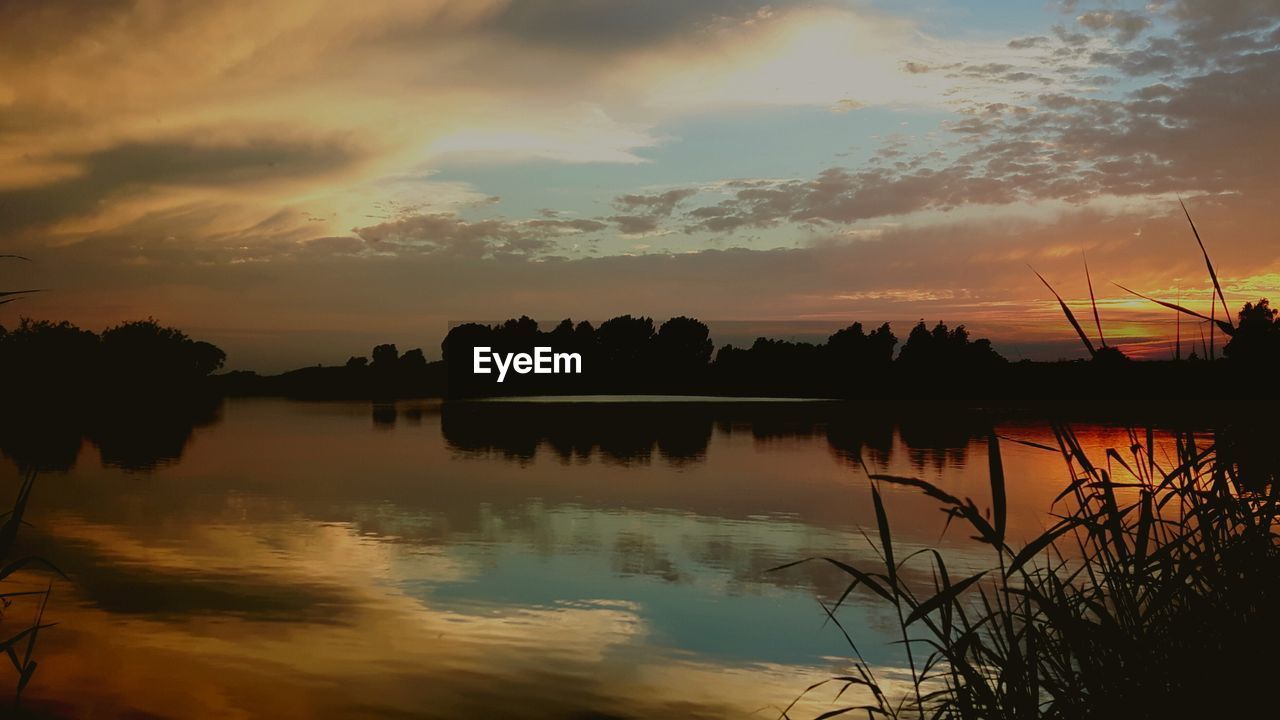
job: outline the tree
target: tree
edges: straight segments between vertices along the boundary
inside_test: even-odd
[[[912,329],[898,356],[899,362],[907,363],[928,361],[934,358],[934,347],[935,335],[930,333],[923,318]]]
[[[476,323],[464,323],[453,327],[449,330],[441,344],[442,357],[451,367],[458,368],[470,361],[471,348],[478,346],[487,346],[492,344],[493,331],[489,327]]]
[[[1227,358],[1238,361],[1253,362],[1273,362],[1280,359],[1280,320],[1277,316],[1277,310],[1271,307],[1268,299],[1264,298],[1255,303],[1245,303],[1238,315],[1238,323],[1234,333],[1222,352]]]
[[[681,316],[670,319],[661,325],[655,337],[656,346],[660,359],[677,369],[703,367],[711,360],[713,348],[708,326],[695,319]]]
[[[988,339],[970,340],[970,335],[964,324],[949,330],[945,323],[940,322],[930,331],[922,319],[912,330],[899,355],[899,361],[908,364],[938,367],[975,369],[1006,362],[992,347]]]
[[[654,333],[654,326],[651,318],[623,315],[603,322],[595,332],[595,338],[598,345],[611,369],[623,370],[625,366],[635,363],[645,356]]]
[[[405,352],[399,359],[399,367],[403,370],[414,371],[424,369],[428,364],[422,349],[416,348]]]
[[[892,332],[890,326],[887,322],[868,335],[869,358],[878,363],[887,363],[892,361],[894,349],[898,343],[898,339]]]
[[[4,335],[4,351],[0,357],[4,374],[9,377],[20,377],[31,383],[38,383],[43,379],[72,386],[90,382],[102,370],[100,339],[95,333],[81,329],[68,322],[33,321],[29,318],[21,318],[17,327]]]
[[[889,324],[885,323],[869,334],[865,333],[862,323],[856,322],[848,327],[838,331],[829,337],[826,346],[834,358],[837,370],[847,370],[849,365],[857,369],[865,369],[870,366],[887,364],[893,360],[893,350],[898,341],[891,331]]]
[[[527,316],[522,316],[518,319],[508,319],[500,329],[507,337],[513,339],[519,338],[524,339],[529,339],[533,338],[538,334],[539,328],[538,323]]]
[[[571,343],[574,335],[574,325],[571,319],[565,318],[550,332],[549,337],[556,346],[566,346]]]
[[[371,353],[372,361],[372,367],[376,369],[389,369],[395,366],[399,354],[395,344],[381,344],[374,347]]]
[[[105,330],[101,337],[101,347],[105,366],[118,377],[131,377],[151,386],[162,381],[189,382],[204,377],[221,368],[225,361],[225,353],[212,344],[193,340],[177,329],[160,325],[153,317],[145,320],[122,323]]]

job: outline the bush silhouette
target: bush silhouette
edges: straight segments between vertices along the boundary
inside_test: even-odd
[[[1224,355],[1230,359],[1253,363],[1274,362],[1280,359],[1280,318],[1277,318],[1277,310],[1271,307],[1268,299],[1264,298],[1255,303],[1245,303],[1238,315],[1238,324],[1234,334],[1224,348]]]

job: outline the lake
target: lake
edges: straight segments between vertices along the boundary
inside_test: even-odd
[[[61,444],[58,464],[38,478],[21,541],[68,573],[56,582],[35,656],[40,665],[23,698],[25,706],[67,717],[497,717],[530,718],[772,717],[809,684],[848,668],[849,648],[818,605],[841,595],[844,577],[821,563],[770,572],[777,565],[810,556],[830,556],[874,569],[879,561],[861,532],[876,535],[868,479],[861,468],[927,479],[988,506],[986,426],[963,415],[888,421],[846,404],[753,402],[307,403],[273,399],[232,399],[211,416],[159,438],[124,428]],[[1030,537],[1051,523],[1050,505],[1070,476],[1060,455],[1009,441],[1001,443],[1009,488],[1011,537]],[[920,547],[942,546],[955,573],[985,568],[992,558],[955,526],[946,535],[937,503],[905,488],[884,486],[898,558]],[[866,658],[892,679],[903,661],[892,644],[897,619],[875,598],[858,590],[839,613]],[[1076,428],[1087,448],[1127,447],[1130,439],[1121,428],[1084,424]],[[1029,420],[998,424],[1003,437],[1055,444],[1047,424]],[[22,453],[8,446],[0,471],[6,498],[16,489]],[[832,707],[827,692],[795,716],[807,718]],[[4,617],[13,632],[32,609],[17,603]],[[17,582],[39,589],[46,577],[25,572]]]

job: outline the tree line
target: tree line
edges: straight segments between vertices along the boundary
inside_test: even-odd
[[[242,372],[213,376],[227,359],[223,350],[151,319],[122,323],[96,333],[69,323],[23,319],[11,330],[0,325],[0,371],[14,383],[12,395],[109,394],[159,398],[199,387],[225,394],[271,394],[308,397],[476,396],[542,394],[647,393],[803,396],[849,398],[880,396],[956,401],[1059,402],[1077,395],[1158,399],[1179,383],[1230,383],[1233,367],[1274,365],[1280,358],[1280,317],[1266,298],[1243,306],[1222,353],[1227,362],[1131,363],[1120,352],[1096,353],[1092,362],[1048,363],[1008,362],[986,338],[974,338],[963,325],[916,323],[901,342],[888,322],[870,329],[856,321],[819,343],[759,338],[748,346],[723,345],[717,350],[706,323],[683,315],[658,324],[651,317],[622,315],[597,324],[566,319],[546,330],[526,315],[493,325],[469,323],[451,328],[441,345],[441,359],[433,362],[420,347],[403,352],[385,343],[338,366],[313,366],[270,377]],[[529,352],[538,345],[583,356],[582,375],[510,375],[504,383],[471,372],[472,349],[481,345],[497,352]]]
[[[569,392],[641,392],[757,394],[811,392],[823,396],[842,395],[873,374],[884,373],[897,364],[941,376],[984,374],[1007,363],[987,339],[973,339],[963,325],[951,329],[941,321],[931,328],[921,319],[901,345],[887,322],[869,332],[857,322],[832,334],[823,344],[759,338],[749,347],[722,346],[717,352],[706,323],[682,315],[658,324],[650,317],[623,315],[602,322],[599,326],[565,319],[546,332],[527,315],[491,326],[472,323],[452,327],[441,346],[451,395],[481,395]],[[486,347],[497,352],[528,352],[537,345],[582,355],[584,373],[572,376],[518,375],[499,384],[490,376],[472,374],[473,348]]]
[[[15,393],[38,393],[44,396],[71,393],[99,393],[158,394],[195,387],[223,366],[227,355],[212,343],[192,339],[180,330],[162,325],[153,318],[117,324],[97,333],[83,329],[67,321],[56,322],[23,318],[12,330],[0,325],[0,377],[6,378]]]

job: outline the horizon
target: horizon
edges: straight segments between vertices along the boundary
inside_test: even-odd
[[[716,0],[708,3],[557,3],[540,0],[439,1],[412,8],[395,3],[290,3],[244,11],[228,1],[181,7],[0,5],[0,223],[5,251],[35,262],[0,266],[3,285],[49,289],[5,307],[4,326],[22,317],[71,321],[90,330],[149,316],[226,349],[229,368],[273,372],[365,354],[377,342],[437,351],[451,319],[470,317],[693,316],[715,323],[850,324],[962,323],[1011,360],[1082,357],[1084,351],[1030,265],[1079,309],[1089,304],[1082,259],[1087,256],[1108,339],[1136,358],[1172,354],[1175,314],[1120,291],[1113,282],[1208,313],[1212,285],[1177,199],[1184,198],[1221,276],[1231,312],[1280,288],[1280,245],[1268,229],[1277,198],[1280,142],[1272,128],[1280,103],[1280,2],[884,2]],[[1195,323],[1183,320],[1184,341],[1197,338]]]

